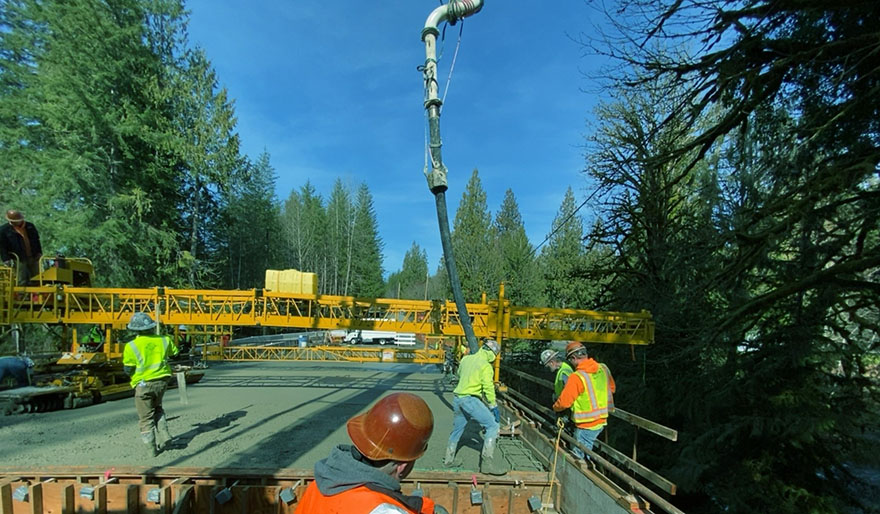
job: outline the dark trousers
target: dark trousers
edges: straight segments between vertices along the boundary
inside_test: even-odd
[[[164,414],[162,403],[163,398],[168,385],[168,381],[167,376],[159,379],[145,382],[138,384],[135,390],[135,404],[139,419],[139,428],[141,433],[149,432],[156,427],[156,423]]]

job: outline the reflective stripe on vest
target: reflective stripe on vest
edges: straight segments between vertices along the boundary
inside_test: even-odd
[[[405,512],[416,514],[433,514],[434,508],[434,503],[430,498],[422,497],[420,510],[414,510],[397,499],[362,485],[334,495],[326,496],[321,493],[314,481],[311,481],[297,505],[296,514],[322,513],[327,514],[337,514],[370,513],[375,511],[381,506],[393,506],[401,509]]]
[[[142,382],[157,380],[171,375],[172,371],[167,359],[170,352],[176,353],[176,349],[170,339],[166,336],[155,336],[151,335],[137,337],[126,345],[122,362],[127,366],[134,364],[135,371],[131,376],[131,383],[133,387]]]
[[[158,362],[146,365],[145,360],[135,342],[138,339],[137,338],[128,343],[128,344],[138,363],[135,372],[137,374],[143,374],[149,371],[154,371],[163,367],[166,363],[164,359]],[[163,336],[162,339],[163,345],[163,356],[168,356],[168,351],[169,342],[168,338]]]
[[[587,423],[608,417],[609,410],[614,408],[613,397],[609,387],[607,370],[603,364],[596,373],[588,373],[580,369],[573,374],[579,377],[584,386],[584,392],[577,397],[572,407],[572,420],[578,424]]]

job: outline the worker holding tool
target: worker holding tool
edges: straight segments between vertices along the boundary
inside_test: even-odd
[[[499,344],[489,338],[475,354],[463,357],[458,368],[459,381],[454,391],[453,410],[454,414],[453,425],[443,462],[446,467],[453,466],[458,444],[468,422],[472,419],[481,425],[485,431],[481,457],[480,471],[487,474],[502,475],[508,471],[500,460],[495,458],[495,448],[500,426],[500,415],[496,402],[494,382],[494,373],[492,365],[500,351]]]
[[[135,390],[135,404],[139,419],[139,425],[142,442],[148,446],[151,456],[155,456],[165,449],[172,440],[162,403],[172,371],[168,361],[169,357],[177,355],[178,351],[170,337],[148,333],[158,326],[146,312],[136,312],[132,316],[126,328],[137,333],[135,339],[125,345],[123,356],[124,371],[131,377],[131,385]]]
[[[552,371],[556,372],[554,383],[554,394],[553,398],[554,402],[558,399],[562,392],[573,369],[568,363],[560,359],[557,351],[550,349],[546,349],[541,354],[541,363]]]
[[[447,514],[446,510],[426,497],[415,495],[410,496],[402,494],[400,481],[412,471],[415,461],[425,453],[433,428],[433,414],[425,401],[419,396],[409,393],[394,393],[379,400],[365,413],[353,417],[347,421],[347,431],[353,445],[339,445],[333,449],[328,457],[317,462],[314,467],[315,479],[309,485],[297,505],[296,514],[324,513],[355,514],[361,513],[380,514],[402,513],[425,514]]]
[[[572,341],[565,347],[566,358],[576,371],[571,374],[559,397],[553,405],[554,411],[561,412],[571,408],[571,418],[575,425],[575,439],[588,449],[592,449],[599,434],[607,423],[609,412],[614,409],[613,397],[616,387],[612,375],[606,366],[589,357],[585,348],[580,342]],[[578,458],[584,458],[584,452],[577,448],[573,448],[572,453]]]

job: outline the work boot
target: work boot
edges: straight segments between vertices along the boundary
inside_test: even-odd
[[[480,473],[499,476],[507,473],[510,469],[506,459],[495,455],[495,449],[496,439],[486,439],[481,454]]]
[[[163,415],[157,422],[156,428],[158,448],[163,451],[167,449],[173,438],[169,430],[166,417]]]
[[[454,459],[456,451],[456,447],[452,446],[447,447],[445,456],[443,460],[443,465],[446,467],[451,467],[461,464],[455,462]]]
[[[156,440],[155,435],[153,430],[147,432],[142,432],[141,435],[142,442],[148,446],[148,455],[155,457],[160,453],[156,445]]]

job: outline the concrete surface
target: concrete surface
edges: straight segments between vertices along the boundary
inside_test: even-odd
[[[386,394],[397,391],[414,392],[426,400],[435,415],[435,427],[426,455],[417,462],[416,469],[439,471],[451,425],[452,382],[446,381],[436,365],[368,363],[255,362],[251,363],[213,363],[200,383],[188,386],[189,405],[183,405],[176,389],[169,390],[164,401],[171,431],[175,436],[174,447],[154,458],[146,456],[144,445],[140,442],[133,399],[127,398],[73,410],[0,416],[0,467],[71,466],[165,466],[291,468],[311,469],[316,461],[326,456],[334,445],[349,442],[344,423]],[[477,425],[470,424],[460,443],[459,455],[463,465],[455,470],[477,470],[481,440]],[[530,461],[520,456],[515,464],[519,470]]]

